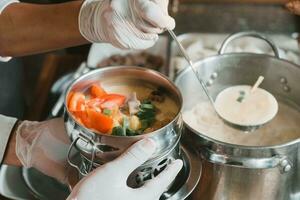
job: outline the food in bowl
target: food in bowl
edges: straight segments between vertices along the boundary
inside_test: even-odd
[[[68,96],[67,101],[67,106],[69,111],[73,116],[77,122],[96,133],[113,135],[118,136],[133,136],[152,132],[161,128],[173,120],[178,112],[177,104],[168,96],[164,92],[162,88],[153,88],[149,86],[139,85],[135,84],[123,86],[115,86],[105,89],[99,84],[93,84],[84,91],[71,91]]]
[[[139,53],[132,53],[124,55],[114,55],[98,63],[97,67],[116,66],[122,65],[127,66],[136,66],[143,67],[155,70],[159,70],[164,64],[164,59],[160,56],[154,55],[150,53],[146,52],[141,52]]]

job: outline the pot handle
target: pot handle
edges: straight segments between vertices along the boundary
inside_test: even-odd
[[[257,38],[263,40],[269,44],[272,49],[274,53],[275,57],[280,58],[279,53],[279,51],[275,44],[269,38],[262,34],[254,31],[249,31],[247,32],[241,32],[235,33],[227,37],[223,42],[219,51],[219,55],[220,55],[224,54],[226,50],[229,43],[236,39],[244,37],[252,37]]]
[[[80,134],[79,134],[77,138],[72,142],[68,150],[67,156],[67,160],[70,166],[74,167],[82,176],[86,176],[88,173],[92,171],[92,167],[94,162],[96,149],[96,146],[91,140]],[[80,140],[81,140],[87,143],[93,144],[92,145],[92,157],[90,162],[90,166],[87,172],[81,170],[81,169],[76,163],[72,161],[72,157],[71,155],[72,149],[75,147],[76,143]]]
[[[244,168],[257,169],[263,169],[279,167],[281,173],[285,173],[289,172],[292,168],[292,164],[286,156],[276,155],[266,158],[251,158],[235,157],[219,154],[205,147],[200,150],[200,156],[204,159],[212,163],[231,166],[236,167]]]

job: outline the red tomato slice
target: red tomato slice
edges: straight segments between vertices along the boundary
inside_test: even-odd
[[[78,122],[84,126],[88,128],[91,128],[91,123],[89,118],[88,115],[87,111],[75,111],[77,112],[73,112],[73,114]]]
[[[107,94],[104,89],[100,86],[96,84],[93,84],[90,88],[90,93],[92,97],[97,98],[95,97],[100,98]]]
[[[122,95],[116,94],[108,94],[106,95],[101,98],[103,101],[102,105],[101,103],[101,108],[111,108],[115,106],[116,104],[119,108],[120,107],[125,103],[126,97]]]
[[[83,94],[79,92],[75,92],[72,96],[69,103],[69,110],[72,112],[80,111],[84,111],[85,109],[85,98],[84,94]]]
[[[90,122],[91,128],[92,128],[102,133],[109,133],[113,127],[113,119],[110,117],[103,114],[92,109],[87,108],[87,111]]]
[[[70,105],[70,101],[74,94],[74,92],[72,91],[70,91],[67,97],[67,103],[66,101],[67,105],[68,109]]]

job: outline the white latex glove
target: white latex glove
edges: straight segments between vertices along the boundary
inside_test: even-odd
[[[23,166],[28,168],[33,167],[47,175],[55,178],[65,184],[67,180],[67,171],[68,165],[66,160],[67,154],[68,149],[70,145],[70,142],[65,129],[64,123],[62,118],[57,118],[47,121],[41,122],[37,122],[25,121],[20,124],[17,130],[16,134],[16,153]]]
[[[76,185],[68,199],[69,200],[135,200],[158,200],[161,195],[172,182],[184,164],[179,160],[173,161],[170,165],[155,178],[146,182],[141,188],[134,189],[127,186],[126,181],[131,172],[146,161],[152,154],[155,150],[155,143],[149,139],[145,139],[138,142],[128,149],[125,153],[115,160],[100,167],[93,171]]]
[[[83,37],[84,37],[89,41],[93,43],[99,43],[101,42],[110,43],[116,47],[128,49],[145,49],[154,45],[158,38],[158,34],[162,32],[166,29],[174,29],[175,25],[175,22],[173,18],[168,15],[168,6],[169,0],[85,0],[81,8],[79,15],[79,29]]]

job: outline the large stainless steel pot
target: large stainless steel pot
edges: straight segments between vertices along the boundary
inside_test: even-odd
[[[147,137],[156,141],[157,146],[156,151],[150,159],[149,162],[163,155],[175,146],[181,135],[183,125],[180,113],[182,105],[182,99],[181,94],[175,85],[159,72],[139,67],[121,67],[110,67],[94,70],[82,76],[74,81],[69,88],[66,94],[65,103],[68,95],[71,91],[85,91],[92,83],[99,83],[110,86],[125,85],[133,82],[137,84],[147,84],[154,87],[159,87],[165,91],[176,103],[178,106],[178,112],[175,118],[168,124],[162,128],[150,133],[136,136],[116,136],[105,134],[97,134],[82,126],[75,120],[65,104],[65,113],[64,115],[66,128],[72,142],[69,153],[74,145],[79,152],[87,158],[93,163],[102,164],[112,160],[126,150],[130,146],[137,141]],[[74,164],[69,160],[70,164],[75,167],[81,172],[78,166]]]
[[[188,123],[186,125],[186,131],[184,137],[186,142],[193,145],[199,150],[202,161],[202,176],[199,185],[194,194],[195,199],[213,200],[269,200],[300,199],[300,171],[298,166],[300,165],[300,156],[299,139],[275,146],[244,146],[231,144],[213,139],[206,135],[191,128]],[[260,74],[266,77],[262,87],[268,90],[278,98],[284,99],[297,105],[300,106],[300,67],[279,58],[278,49],[264,36],[254,32],[243,32],[231,36],[225,40],[217,56],[210,57],[195,63],[195,65],[201,78],[206,81],[210,94],[214,97],[223,89],[231,85],[247,84],[252,85]],[[189,109],[199,101],[205,100],[204,94],[201,89],[191,69],[187,68],[178,77],[175,82],[182,93],[184,102],[183,111]],[[274,51],[275,56],[247,53],[224,53],[227,46],[233,39],[248,36],[259,38],[267,41]]]

